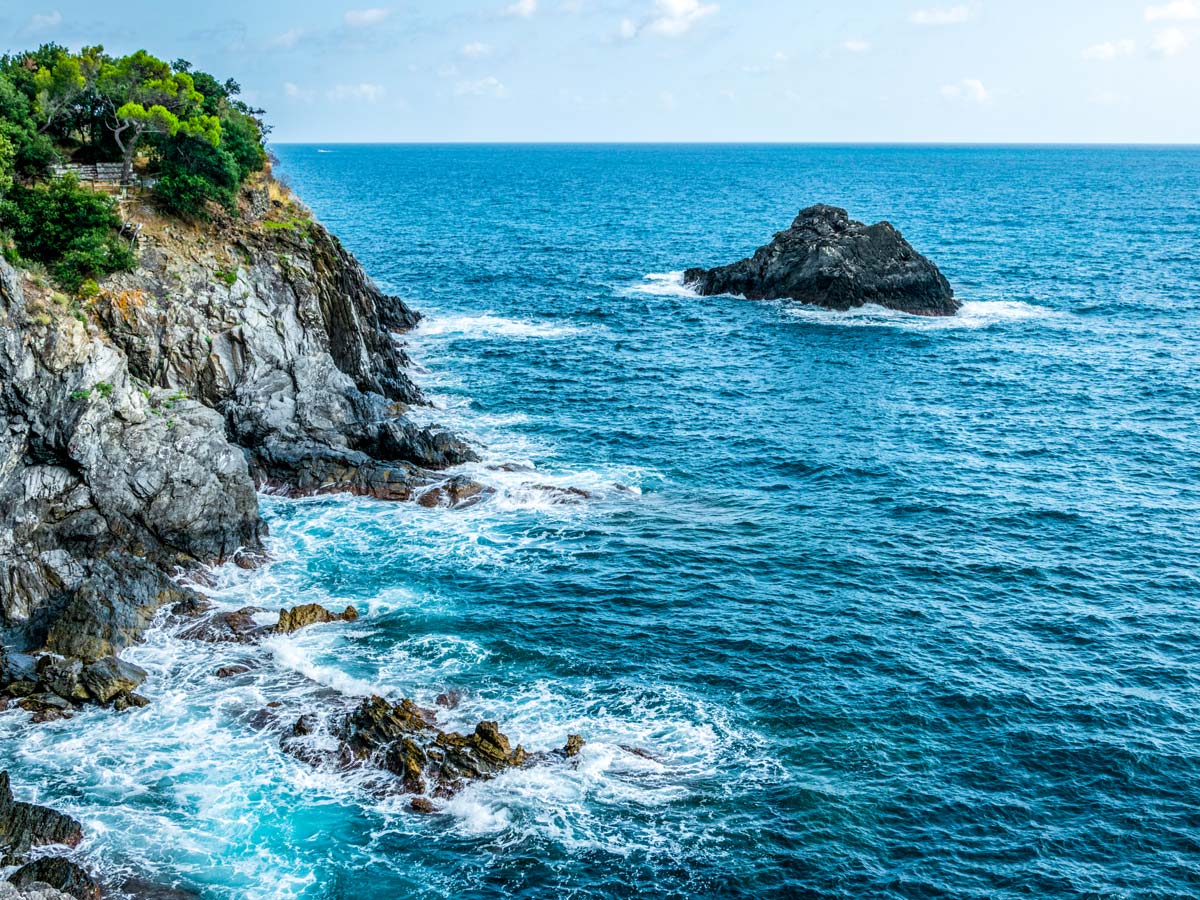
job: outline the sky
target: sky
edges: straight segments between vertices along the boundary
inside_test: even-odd
[[[1200,143],[1200,0],[753,0],[324,0],[207,0],[185,3],[143,0],[0,0],[0,40],[10,52],[53,40],[73,48],[98,43],[117,54],[143,48],[168,60],[183,58],[220,77],[236,77],[250,102],[267,109],[278,142],[607,141],[831,142],[1022,142]]]

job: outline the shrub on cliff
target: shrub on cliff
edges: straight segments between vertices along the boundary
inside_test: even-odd
[[[87,278],[97,278],[114,271],[132,268],[135,262],[131,249],[117,234],[121,223],[110,198],[81,187],[73,176],[65,176],[40,185],[14,185],[0,204],[0,227],[10,233],[17,251],[23,259],[42,263],[52,270],[63,287],[74,292]]]

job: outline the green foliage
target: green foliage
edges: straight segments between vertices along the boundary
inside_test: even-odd
[[[106,399],[110,397],[114,391],[114,387],[111,383],[105,382],[99,382],[94,386],[94,390],[102,397]]]
[[[163,141],[158,149],[162,174],[155,190],[160,202],[168,211],[185,218],[208,218],[207,204],[212,201],[230,210],[235,206],[237,189],[242,182],[237,164],[231,155],[222,148],[205,142],[185,138]]]
[[[235,285],[238,277],[237,270],[232,270],[218,269],[215,274],[218,280],[230,287]]]
[[[262,129],[258,122],[250,116],[231,109],[221,120],[222,147],[232,158],[237,168],[239,182],[245,181],[251,174],[262,171],[267,161],[267,155],[263,143]]]
[[[99,231],[89,231],[76,237],[61,258],[52,268],[57,282],[69,291],[78,292],[84,283],[112,272],[130,270],[136,266],[136,257],[130,247],[114,233],[105,234]]]
[[[0,132],[0,196],[5,195],[12,186],[16,151],[11,141]]]
[[[70,394],[70,398],[72,401],[79,402],[85,401],[89,399],[91,395],[91,389],[85,389],[79,389],[74,391]]]
[[[68,176],[34,187],[14,186],[5,200],[0,203],[0,225],[11,233],[17,251],[22,258],[40,262],[51,268],[57,281],[69,291],[76,292],[87,278],[95,279],[114,271],[132,268],[136,262],[132,251],[116,234],[120,221],[109,198],[81,187],[75,178]]]

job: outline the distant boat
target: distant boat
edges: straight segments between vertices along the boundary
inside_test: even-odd
[[[324,149],[318,149],[317,152],[320,153],[331,153],[335,151]]]

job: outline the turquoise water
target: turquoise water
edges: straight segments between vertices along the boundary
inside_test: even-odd
[[[252,675],[218,681],[213,669],[245,658],[245,649],[184,644],[162,629],[130,655],[151,672],[152,707],[118,716],[99,711],[36,729],[0,716],[0,766],[88,823],[87,859],[101,868],[162,872],[212,898],[627,898],[1179,898],[1200,896],[1200,150],[1137,149],[669,147],[284,147],[280,171],[380,282],[428,315],[409,343],[434,407],[420,415],[461,429],[484,447],[484,463],[466,470],[499,488],[490,502],[457,512],[342,498],[264,501],[278,562],[260,572],[222,571],[213,595],[223,604],[354,603],[362,620],[269,640]],[[279,752],[277,728],[255,727],[253,713],[278,700],[290,721],[334,692],[432,698],[450,687],[465,693],[450,726],[492,717],[531,750],[560,746],[573,731],[589,739],[580,761],[524,769],[467,790],[435,817],[419,817],[363,780],[310,769]],[[931,320],[869,310],[843,314],[689,294],[672,272],[741,258],[812,202],[837,203],[868,222],[886,217],[942,266],[966,305],[955,319]],[[555,505],[536,484],[583,487],[588,501]]]

